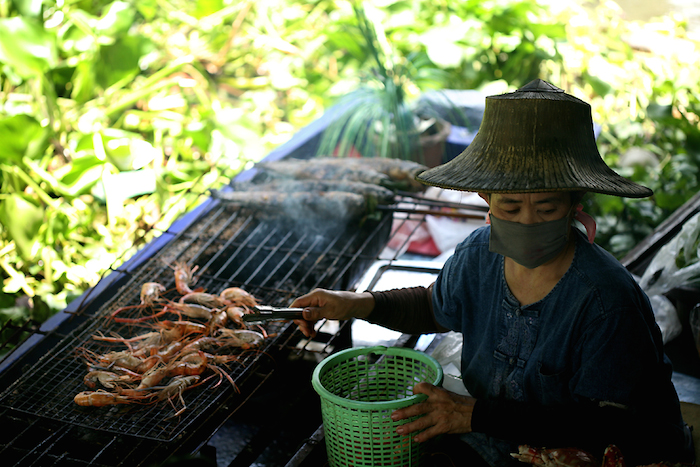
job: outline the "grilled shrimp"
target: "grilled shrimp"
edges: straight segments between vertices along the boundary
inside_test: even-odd
[[[100,364],[99,366],[108,368],[114,366],[122,367],[134,371],[142,362],[142,360],[134,356],[128,351],[114,351],[101,355],[99,360]]]
[[[203,292],[194,292],[182,296],[179,301],[181,303],[191,303],[203,306],[209,308],[222,308],[232,303],[220,296],[215,295]]]
[[[246,349],[257,347],[265,340],[264,336],[258,332],[250,330],[237,330],[226,328],[218,329],[218,333],[222,338],[224,346],[235,347]]]
[[[171,404],[176,413],[172,416],[180,416],[186,409],[186,405],[182,395],[185,390],[196,384],[199,380],[201,376],[195,375],[190,376],[180,376],[173,378],[167,386],[156,394],[157,400],[161,401],[167,399]],[[173,402],[176,397],[179,399],[182,407],[178,410]]]
[[[195,353],[188,354],[168,365],[168,376],[187,376],[200,375],[208,368],[208,359],[205,353],[200,350]]]
[[[182,295],[186,295],[195,292],[190,287],[195,281],[194,274],[198,268],[198,265],[191,269],[186,262],[177,262],[174,267],[174,274],[177,292]]]
[[[113,372],[101,370],[91,370],[84,376],[84,384],[91,388],[95,388],[99,382],[103,387],[110,389],[116,388],[119,383],[126,383],[133,382],[133,378],[128,375],[120,375]]]
[[[542,467],[558,467],[562,466],[573,467],[599,467],[601,464],[596,458],[586,451],[574,448],[560,448],[544,449],[536,448],[525,445],[518,446],[519,453],[511,453],[511,456],[520,461]]]
[[[74,398],[75,403],[81,406],[86,406],[101,407],[111,405],[132,403],[132,401],[129,397],[101,390],[95,391],[84,391],[77,394]]]
[[[212,315],[212,309],[198,304],[184,303],[170,302],[165,308],[168,312],[180,315],[184,315],[190,318],[203,319],[208,321]]]
[[[158,385],[168,374],[168,367],[165,365],[157,365],[148,370],[143,376],[139,385],[136,389],[140,389],[149,388]]]
[[[219,295],[220,297],[234,305],[252,308],[258,305],[257,301],[255,299],[251,294],[244,290],[238,287],[231,287],[223,290]]]
[[[214,337],[204,336],[196,339],[190,342],[181,349],[180,354],[184,355],[201,350],[219,347],[222,343]]]
[[[246,315],[246,309],[242,307],[234,306],[228,306],[225,310],[227,316],[229,320],[233,321],[237,325],[242,328],[248,327],[242,318],[245,313]]]
[[[141,305],[152,306],[160,299],[160,294],[166,291],[166,288],[162,285],[158,283],[154,282],[148,282],[143,284],[141,288],[140,295]]]

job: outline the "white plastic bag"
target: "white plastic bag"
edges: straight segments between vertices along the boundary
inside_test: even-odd
[[[697,284],[700,280],[700,263],[698,259],[700,236],[700,212],[686,221],[679,233],[658,251],[643,274],[639,284],[649,296],[664,294],[675,288]]]
[[[434,358],[442,365],[444,377],[443,380],[443,388],[452,392],[463,395],[469,395],[463,383],[461,375],[461,358],[463,342],[463,334],[451,331],[446,333],[431,355]]]
[[[682,325],[676,309],[668,298],[662,295],[654,295],[649,297],[652,307],[656,322],[661,330],[663,342],[665,344],[671,341],[681,333],[682,329]]]

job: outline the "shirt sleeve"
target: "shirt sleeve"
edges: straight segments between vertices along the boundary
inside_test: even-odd
[[[446,331],[435,320],[433,316],[431,298],[433,284],[429,287],[416,287],[376,292],[370,292],[375,300],[375,306],[367,321],[378,324],[393,330],[410,334],[417,334],[439,332]]]

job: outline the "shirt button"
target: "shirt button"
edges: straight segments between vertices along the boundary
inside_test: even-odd
[[[515,360],[512,356],[509,360],[509,364],[512,365],[515,363]]]
[[[517,309],[515,313],[518,317],[522,315],[520,314],[522,314],[520,309]]]

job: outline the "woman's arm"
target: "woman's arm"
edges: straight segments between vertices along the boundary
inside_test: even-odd
[[[377,292],[370,292],[374,298],[375,305],[373,310],[365,320],[381,325],[390,329],[410,334],[416,334],[440,332],[445,332],[449,330],[437,323],[433,314],[432,303],[432,285],[427,288],[423,287],[416,287]]]
[[[323,318],[341,320],[345,320],[353,318],[361,318],[373,323],[382,325],[393,330],[413,334],[444,332],[448,330],[438,324],[435,320],[432,312],[432,284],[429,288],[419,287],[399,289],[383,292],[368,292],[360,293],[317,289],[295,300],[290,306],[304,308],[304,320],[295,320],[301,331],[308,337],[314,337],[313,322]]]

